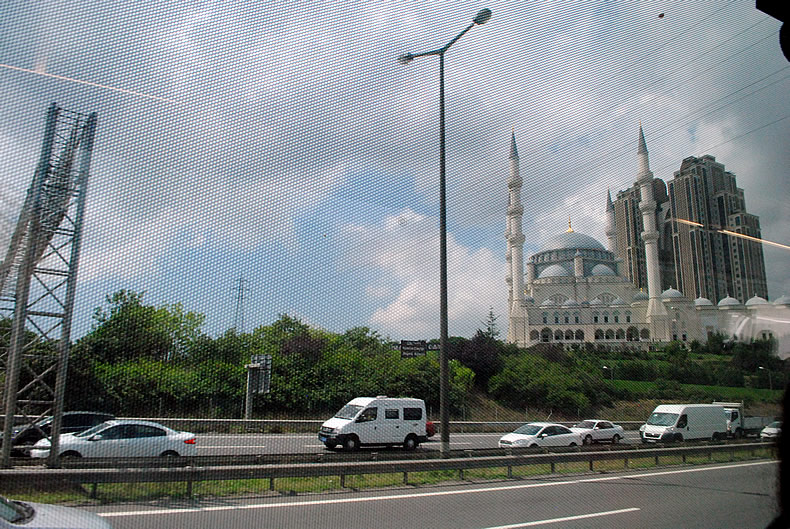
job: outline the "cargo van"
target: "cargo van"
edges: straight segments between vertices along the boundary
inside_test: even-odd
[[[645,424],[640,427],[640,436],[643,442],[674,442],[697,439],[704,439],[717,440],[726,438],[727,432],[727,419],[724,408],[720,405],[706,404],[677,404],[675,405],[661,405],[657,406]]]
[[[350,401],[330,419],[324,422],[319,431],[319,440],[331,449],[341,446],[348,451],[353,451],[363,445],[401,445],[407,450],[412,450],[427,439],[426,432],[426,412],[424,400],[408,398],[391,398],[384,396],[376,397],[359,397]]]

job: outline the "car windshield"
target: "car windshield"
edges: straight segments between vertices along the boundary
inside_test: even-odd
[[[513,433],[525,435],[536,435],[543,427],[543,426],[531,424],[526,424],[516,429]]]
[[[0,496],[0,519],[12,523],[18,523],[29,517],[32,513],[32,507],[20,502],[15,502]]]
[[[109,426],[106,421],[80,433],[74,434],[75,437],[89,437],[101,431]]]
[[[573,426],[577,428],[590,429],[594,428],[594,427],[596,423],[593,421],[583,421]]]
[[[771,428],[777,429],[781,428],[782,423],[779,421],[775,421],[771,423],[766,427]]]
[[[335,415],[334,417],[338,418],[347,419],[353,419],[359,412],[363,407],[356,405],[351,405],[349,404],[340,409]]]
[[[675,424],[677,420],[679,415],[675,413],[654,412],[647,421],[647,425],[662,426],[670,426]]]

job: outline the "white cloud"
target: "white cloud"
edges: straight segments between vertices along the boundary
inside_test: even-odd
[[[439,238],[436,219],[406,209],[398,214],[386,217],[380,225],[364,226],[347,226],[347,236],[358,239],[352,246],[365,248],[363,262],[377,269],[383,277],[394,279],[399,284],[396,295],[373,312],[369,324],[383,334],[408,339],[426,339],[439,337]],[[489,308],[494,307],[495,313],[501,315],[506,312],[505,262],[487,249],[472,250],[458,243],[451,232],[447,238],[448,260],[448,310],[449,332],[453,335],[470,336],[481,327]],[[370,286],[367,290],[382,294],[386,291],[376,286]],[[361,264],[356,256],[346,256],[357,265]]]

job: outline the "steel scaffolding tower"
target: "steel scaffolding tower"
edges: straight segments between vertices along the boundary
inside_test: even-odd
[[[96,123],[96,113],[87,115],[62,109],[53,102],[48,109],[45,132],[39,161],[4,258],[0,263],[0,382],[4,376],[3,407],[4,422],[3,439],[10,439],[16,416],[22,416],[27,423],[48,415],[53,416],[49,465],[56,465],[68,363],[72,317],[84,208]],[[2,448],[0,466],[10,467],[11,442],[4,442]]]

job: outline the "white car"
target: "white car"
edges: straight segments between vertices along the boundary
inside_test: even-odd
[[[154,422],[131,420],[110,420],[83,432],[75,434],[65,434],[60,437],[59,457],[145,457],[168,456],[197,456],[195,434],[176,431]],[[45,438],[36,443],[30,453],[32,457],[43,458],[48,457],[50,450],[50,440]]]
[[[781,433],[782,425],[782,421],[774,421],[762,429],[760,433],[760,439],[774,439],[778,438]]]
[[[577,446],[582,444],[582,437],[568,428],[560,424],[541,422],[534,422],[523,425],[513,432],[502,437],[499,442],[499,448],[524,447],[572,446]]]
[[[53,505],[28,502],[15,501],[0,496],[0,529],[112,529],[111,525],[95,514],[74,508]]]
[[[584,444],[588,445],[599,442],[610,442],[616,445],[624,436],[624,431],[622,427],[609,421],[591,419],[593,420],[585,420],[571,427],[570,430],[581,435],[583,440]]]

